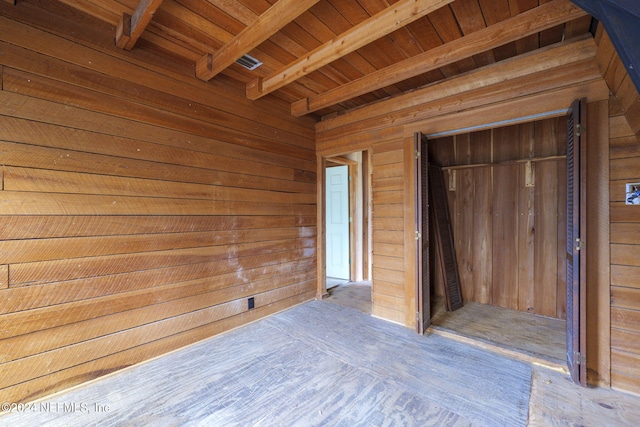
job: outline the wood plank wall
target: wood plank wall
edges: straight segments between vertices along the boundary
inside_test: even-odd
[[[610,192],[611,274],[611,383],[612,387],[640,394],[640,206],[625,206],[625,184],[629,182],[640,182],[640,97],[605,31],[600,28],[595,37],[598,47],[597,61],[603,76],[612,92],[609,100],[610,150]]]
[[[363,151],[371,153],[372,165],[370,169],[372,193],[371,207],[372,235],[372,315],[403,324],[408,324],[405,297],[405,225],[404,220],[407,210],[407,204],[412,193],[405,191],[407,173],[405,163],[405,145],[400,128],[390,128],[373,135],[368,133],[350,135],[349,138],[323,141],[320,137],[317,142],[317,152],[319,156],[330,157]]]
[[[373,241],[373,261],[372,314],[403,324],[405,323],[404,262],[405,201],[404,182],[405,173],[404,160],[404,147],[402,138],[373,145],[372,154],[372,209]]]
[[[193,71],[176,63],[174,71],[161,73],[160,58],[143,57],[113,47],[113,30],[82,15],[71,21],[27,2],[12,6],[3,1],[0,5],[0,271],[0,402],[28,401],[123,368],[313,298],[316,284],[316,162],[313,120],[290,118],[287,107],[274,101],[247,102],[242,91],[220,82],[202,83],[193,77]],[[256,309],[248,311],[247,298],[254,296]],[[36,3],[51,7],[53,2]]]
[[[486,125],[488,120],[517,120],[527,116],[565,109],[577,98],[586,97],[590,100],[608,99],[608,90],[593,59],[596,53],[596,46],[592,39],[583,39],[552,47],[551,59],[534,55],[511,62],[497,63],[482,69],[384,101],[372,104],[320,122],[316,126],[317,151],[320,156],[333,156],[356,151],[373,149],[376,153],[376,146],[389,143],[402,148],[403,169],[387,167],[394,170],[394,179],[404,180],[403,191],[398,187],[393,188],[392,205],[404,199],[403,221],[375,219],[385,209],[394,211],[387,217],[396,219],[400,212],[397,207],[375,207],[382,202],[380,191],[377,196],[374,181],[373,214],[374,235],[373,239],[374,261],[373,273],[374,314],[402,323],[411,328],[415,327],[415,245],[413,185],[413,134],[418,131],[429,134]],[[396,256],[383,258],[376,256],[376,251],[391,249],[387,244],[399,245],[401,234],[404,247],[393,246]],[[391,156],[388,161],[399,165],[401,152],[393,149],[383,156]],[[391,286],[376,274],[396,272]],[[376,175],[376,162],[387,162],[378,156],[372,167],[374,178],[387,179],[384,175]],[[377,294],[376,283],[385,283],[385,296]],[[404,268],[402,282],[397,282],[401,277],[399,268]],[[497,79],[498,74],[514,78]],[[393,242],[379,240],[393,236]],[[486,278],[491,277],[492,272],[485,270]],[[394,304],[393,308],[380,304]]]
[[[593,122],[588,127],[589,138],[596,142],[606,141],[591,152],[590,164],[598,166],[589,177],[591,188],[598,188],[588,209],[598,213],[588,225],[588,234],[595,238],[597,249],[589,251],[596,267],[588,271],[589,327],[592,348],[587,354],[596,362],[589,362],[590,382],[608,386],[610,345],[609,300],[609,256],[602,249],[608,241],[608,191],[603,191],[601,183],[608,182],[608,156],[599,149],[607,146],[606,137],[608,130],[606,114],[609,91],[595,60],[597,46],[592,40],[584,40],[554,47],[553,59],[549,61],[537,56],[521,58],[522,73],[515,71],[516,62],[497,63],[482,69],[384,101],[323,120],[316,126],[318,154],[334,155],[371,148],[389,141],[399,145],[403,139],[404,169],[402,173],[404,184],[403,253],[393,258],[378,258],[378,267],[393,270],[404,267],[404,296],[397,287],[393,299],[385,299],[398,305],[391,320],[403,319],[407,327],[415,327],[415,253],[413,180],[413,133],[468,133],[470,128],[496,128],[494,123],[502,121],[529,122],[532,116],[547,115],[561,116],[575,99],[587,97]],[[559,174],[557,162],[550,161],[536,173],[543,185],[518,198],[518,209],[542,220],[548,208],[528,204],[546,185],[556,181]],[[563,284],[554,277],[549,280],[557,286],[549,291],[558,296],[552,304],[547,305],[542,292],[536,297],[529,292],[517,293],[518,307],[532,307],[558,317],[564,316],[564,301],[557,288]],[[518,266],[517,274],[528,277],[538,271],[538,279],[545,280],[547,276],[542,264],[548,262],[558,266],[563,261],[555,249],[546,254],[544,245],[537,245],[538,253],[533,252],[534,259],[526,258]],[[483,283],[499,279],[503,281],[513,277],[517,271],[494,271],[486,266],[476,266],[474,272]],[[477,219],[485,224],[464,223],[463,238],[468,238],[471,225],[491,231],[495,226],[491,215],[477,215]],[[400,227],[399,222],[388,221],[391,230],[379,229],[379,220],[373,246],[379,246],[381,236],[394,237],[399,245],[400,233],[388,233]],[[555,210],[562,204],[549,199],[552,204],[551,210],[556,219],[557,239],[549,232],[547,244],[556,249],[562,223]],[[532,242],[526,238],[519,239],[516,245],[505,232],[502,236],[503,243],[527,253]],[[487,199],[477,200],[477,211],[481,212],[493,204],[493,193],[485,191]],[[584,49],[582,55],[566,62],[569,52],[577,53],[577,45]],[[518,221],[518,232],[527,235],[528,221]],[[478,247],[489,244],[488,240],[472,237]],[[376,277],[374,264],[374,313],[376,309]],[[516,298],[512,292],[504,304],[515,304]],[[471,178],[468,172],[457,179],[469,182]],[[527,141],[520,149],[526,152],[532,141]],[[509,190],[513,182],[499,182]],[[385,307],[378,315],[389,318]],[[510,206],[499,205],[503,212]],[[515,223],[510,223],[511,230],[515,230]],[[510,76],[497,80],[498,75]],[[534,230],[541,225],[534,222]],[[489,298],[488,291],[482,298]],[[396,202],[401,198],[396,193]],[[540,264],[536,267],[536,256]]]
[[[562,319],[566,318],[566,267],[565,263],[566,219],[566,117],[557,117],[549,119],[436,139],[429,142],[430,160],[444,167],[446,181],[455,170],[454,190],[448,192],[451,217],[459,271],[464,300],[493,305]],[[536,159],[532,164],[534,186],[526,186],[526,163],[523,159]],[[439,295],[442,291],[441,276],[433,273],[434,291]]]

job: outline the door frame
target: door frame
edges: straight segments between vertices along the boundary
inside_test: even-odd
[[[322,299],[328,296],[326,285],[326,169],[332,166],[347,165],[349,169],[349,215],[353,219],[350,223],[350,259],[355,261],[350,264],[350,275],[352,280],[357,277],[358,264],[361,264],[363,280],[371,280],[372,272],[372,253],[371,194],[371,150],[366,149],[353,152],[362,154],[361,162],[347,158],[351,153],[342,153],[334,155],[318,155],[318,169],[317,220],[318,233],[317,248],[317,299]],[[356,199],[358,195],[357,188],[359,180],[362,182],[362,216],[358,215]],[[358,222],[362,229],[362,244],[361,257],[358,256],[358,243],[359,239],[357,231]],[[361,164],[361,174],[357,172],[359,163]]]
[[[589,359],[587,383],[610,388],[611,378],[610,280],[609,231],[609,156],[609,107],[607,99],[587,99],[587,122],[586,131],[591,142],[586,159],[589,171],[583,191],[588,192],[589,200],[589,217],[586,221],[587,239],[590,243],[588,257],[586,300],[587,329],[583,332],[588,335],[587,354]],[[430,125],[418,122],[405,127],[405,135],[416,132],[422,132],[429,138],[436,138],[532,121],[566,115],[570,112],[568,107],[556,110],[541,110],[534,114],[501,120],[500,116],[509,116],[501,109],[495,117],[496,121],[483,123],[479,120],[467,127],[455,128],[453,124],[468,118],[464,115],[453,114],[441,123],[436,123],[430,132]],[[567,106],[574,100],[573,96],[567,102]],[[560,102],[556,98],[551,103]],[[415,293],[411,298],[418,298]]]
[[[332,167],[347,166],[348,186],[348,192],[349,242],[349,281],[356,277],[356,222],[356,187],[358,176],[358,162],[344,157],[340,156],[326,159],[325,171]],[[325,232],[326,230],[326,208],[325,210]],[[326,179],[325,181],[325,195],[326,193]],[[325,275],[326,273],[326,264],[325,266]],[[326,240],[325,242],[325,250],[326,248]]]

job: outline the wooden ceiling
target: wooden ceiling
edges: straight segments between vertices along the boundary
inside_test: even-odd
[[[591,26],[591,17],[567,0],[59,0],[69,8],[76,9],[102,21],[112,29],[116,45],[134,55],[159,55],[169,63],[181,63],[192,68],[194,77],[203,80],[222,79],[244,88],[249,99],[257,99],[263,96],[274,96],[292,105],[292,115],[334,115],[382,99],[395,96],[500,61],[588,33]],[[252,72],[234,62],[245,53],[264,63]]]

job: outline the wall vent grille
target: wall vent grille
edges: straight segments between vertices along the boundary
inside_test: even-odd
[[[235,62],[249,70],[253,70],[257,68],[263,64],[262,62],[255,58],[249,55],[245,54]]]

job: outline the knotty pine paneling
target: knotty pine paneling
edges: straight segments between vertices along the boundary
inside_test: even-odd
[[[597,62],[603,76],[611,92],[609,103],[609,183],[610,217],[611,285],[610,289],[611,301],[611,386],[620,389],[640,394],[640,374],[636,368],[640,355],[640,349],[633,342],[640,333],[640,302],[637,291],[640,281],[640,264],[637,259],[640,254],[640,235],[637,230],[640,223],[640,207],[625,205],[625,182],[640,182],[640,145],[639,124],[635,115],[636,106],[640,101],[640,96],[633,85],[629,85],[630,79],[606,32],[599,25],[596,37],[598,44]]]
[[[430,140],[432,156],[436,159],[447,159],[450,168],[445,174],[456,171],[455,190],[448,193],[455,247],[464,300],[477,302],[554,317],[565,318],[565,296],[559,291],[566,287],[564,268],[559,261],[565,246],[563,233],[558,230],[565,222],[566,193],[565,189],[566,169],[563,158],[535,161],[535,187],[525,186],[525,163],[520,160],[532,157],[562,156],[565,152],[566,118],[554,118],[541,121]],[[441,147],[445,154],[440,154]]]
[[[32,400],[156,356],[314,297],[316,282],[316,163],[313,120],[290,118],[287,107],[271,100],[248,102],[241,91],[219,82],[206,84],[176,71],[159,71],[154,58],[116,50],[107,33],[102,44],[91,33],[80,43],[61,29],[42,30],[56,21],[37,16],[35,25],[0,16],[0,41],[2,78],[0,112],[0,166],[3,180],[0,200],[0,400],[12,402]],[[385,216],[395,215],[397,199],[385,209]],[[256,308],[248,312],[247,297],[255,297]],[[395,177],[392,166],[385,176]]]

